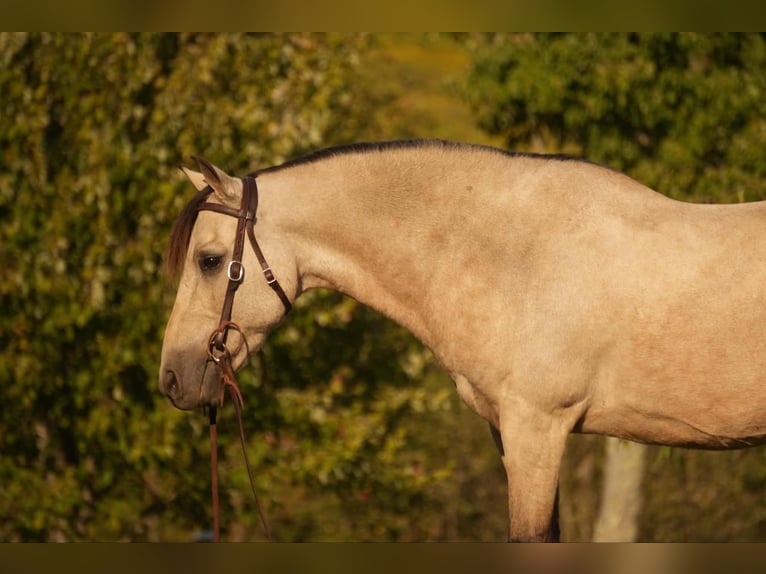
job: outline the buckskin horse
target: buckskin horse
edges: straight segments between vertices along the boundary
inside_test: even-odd
[[[739,448],[763,443],[766,431],[766,201],[732,205],[702,205],[673,200],[616,171],[580,159],[509,152],[489,147],[430,140],[357,144],[328,149],[235,179],[203,159],[197,159],[200,171],[183,170],[199,191],[176,220],[169,242],[166,264],[181,279],[164,338],[158,385],[180,410],[219,404],[225,371],[239,369],[283,318],[295,298],[311,288],[333,288],[373,308],[409,329],[428,347],[450,375],[461,398],[489,424],[500,448],[508,482],[510,540],[554,540],[558,535],[556,513],[559,467],[569,432],[604,434],[645,443],[713,449]],[[229,302],[228,321],[220,312],[222,301],[236,291],[236,304]],[[224,354],[230,363],[226,370],[218,362]]]

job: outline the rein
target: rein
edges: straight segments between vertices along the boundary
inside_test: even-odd
[[[243,257],[246,234],[258,261],[267,283],[277,293],[288,314],[292,307],[289,299],[271,270],[255,237],[254,228],[258,203],[258,192],[255,178],[250,176],[242,177],[243,191],[239,210],[223,205],[205,201],[199,205],[198,211],[208,210],[237,218],[237,228],[232,258],[227,269],[228,284],[218,327],[210,335],[207,352],[209,360],[218,365],[222,374],[222,384],[218,405],[210,405],[209,410],[211,461],[211,470],[214,542],[220,542],[217,446],[217,407],[223,405],[225,392],[227,388],[235,410],[239,427],[240,442],[252,492],[254,496],[257,510],[267,538],[272,541],[272,536],[255,489],[253,475],[247,453],[241,413],[244,402],[232,365],[232,356],[239,352],[243,343],[247,349],[245,336],[238,325],[231,320],[234,297],[245,276]],[[230,330],[238,332],[241,342],[232,353],[227,346],[228,335]]]

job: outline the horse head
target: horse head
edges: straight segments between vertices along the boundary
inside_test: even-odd
[[[199,192],[186,206],[173,225],[167,251],[167,271],[179,278],[176,298],[164,335],[159,376],[160,389],[178,409],[188,409],[219,404],[222,399],[222,357],[235,371],[245,364],[249,355],[260,348],[268,332],[282,320],[291,303],[281,285],[290,286],[294,295],[297,282],[296,267],[283,244],[277,241],[266,209],[258,207],[258,192],[254,177],[235,178],[203,159],[195,157],[201,172],[181,168]],[[258,241],[253,229],[258,215]],[[282,283],[275,281],[277,272]]]

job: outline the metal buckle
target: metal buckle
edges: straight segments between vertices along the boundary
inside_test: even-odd
[[[273,273],[272,269],[269,267],[267,267],[263,269],[263,273],[265,277],[267,284],[271,285],[277,282],[276,278]]]
[[[244,275],[244,267],[242,263],[243,262],[231,260],[229,264],[227,269],[227,273],[228,279],[234,282],[239,282],[243,279]],[[232,276],[232,267],[235,263],[239,265],[239,273],[237,277]]]

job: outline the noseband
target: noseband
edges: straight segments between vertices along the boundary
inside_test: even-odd
[[[271,534],[255,490],[253,476],[247,455],[241,413],[243,399],[234,374],[232,358],[239,350],[242,344],[247,346],[244,334],[238,325],[232,321],[232,312],[235,293],[245,278],[243,257],[246,233],[267,283],[276,292],[288,314],[292,307],[288,297],[271,270],[255,237],[254,228],[258,203],[258,192],[255,178],[251,176],[242,177],[243,192],[239,210],[220,204],[209,202],[202,202],[198,207],[198,211],[207,210],[238,218],[235,241],[232,257],[227,269],[228,284],[218,327],[210,334],[207,351],[209,359],[220,367],[222,374],[222,385],[218,406],[223,404],[225,388],[229,390],[239,423],[240,440],[252,490],[267,538],[271,539]],[[217,465],[217,434],[216,425],[217,405],[209,406],[214,537],[215,542],[220,540]],[[227,348],[228,330],[237,331],[241,337],[240,344],[233,353]]]

